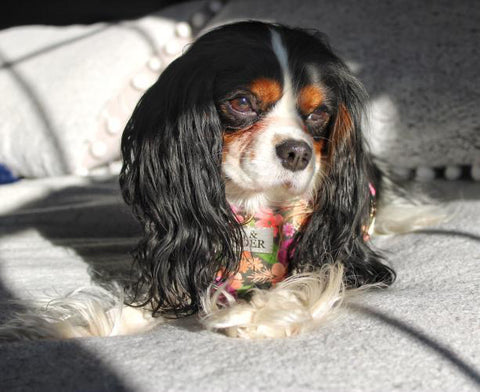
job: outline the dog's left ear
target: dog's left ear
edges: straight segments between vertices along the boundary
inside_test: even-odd
[[[363,105],[366,95],[362,86],[349,72],[345,66],[340,66],[332,77],[337,99],[336,112],[331,121],[327,150],[323,162],[325,175],[316,197],[314,212],[298,234],[294,244],[295,250],[292,268],[300,271],[315,269],[326,263],[341,261],[345,267],[347,285],[358,286],[370,283],[380,283],[391,284],[395,278],[395,272],[383,263],[381,256],[374,251],[364,239],[365,228],[369,225],[372,197],[369,186],[379,187],[379,172],[374,165],[367,151],[361,128]]]

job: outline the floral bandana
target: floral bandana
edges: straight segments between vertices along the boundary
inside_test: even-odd
[[[238,272],[229,276],[225,285],[226,290],[233,294],[241,294],[254,287],[261,288],[268,288],[285,279],[288,269],[288,264],[290,259],[289,248],[296,233],[302,225],[307,215],[308,205],[305,201],[293,207],[276,209],[264,208],[258,211],[253,215],[247,215],[236,206],[230,205],[238,222],[242,224],[245,234],[243,251]],[[216,281],[220,282],[224,277],[222,271],[218,271]]]
[[[253,215],[248,215],[232,204],[230,206],[238,222],[242,224],[245,234],[244,250],[242,255],[238,272],[230,274],[224,284],[224,288],[231,294],[240,295],[255,287],[264,289],[272,286],[285,279],[288,271],[288,265],[292,255],[291,245],[295,235],[311,212],[311,207],[307,201],[301,201],[293,206],[273,209],[265,208],[258,211]],[[370,198],[370,210],[369,223],[362,227],[364,242],[369,241],[374,228],[376,209],[376,190],[370,182],[369,186]],[[216,281],[218,283],[225,279],[222,269],[217,272]]]

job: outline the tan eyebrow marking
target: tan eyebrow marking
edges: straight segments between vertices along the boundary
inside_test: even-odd
[[[317,107],[321,105],[325,98],[324,94],[320,87],[312,84],[313,85],[308,85],[302,88],[299,93],[298,98],[298,106],[301,113],[305,115],[309,114],[314,111]]]
[[[281,86],[279,82],[273,79],[265,78],[260,78],[253,81],[249,87],[250,91],[256,95],[261,102],[262,109],[264,109],[270,105],[276,102],[281,98],[282,94],[282,90]]]

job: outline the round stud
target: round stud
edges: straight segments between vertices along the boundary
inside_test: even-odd
[[[122,123],[120,119],[116,117],[112,117],[107,119],[107,129],[108,133],[113,134],[117,134],[121,132],[122,130]]]
[[[162,61],[157,56],[153,56],[148,62],[148,68],[152,71],[157,72],[161,71],[162,65]]]
[[[192,32],[191,27],[187,22],[178,22],[175,28],[176,37],[188,39],[192,36]]]
[[[462,173],[462,170],[460,166],[454,165],[450,165],[445,168],[445,170],[444,175],[447,180],[457,180],[461,177]]]
[[[416,169],[416,173],[415,178],[418,181],[431,181],[435,179],[435,173],[434,169],[427,167],[423,167],[421,166]]]
[[[402,167],[395,167],[393,170],[394,175],[400,180],[408,180],[410,179],[412,174],[412,170],[410,168]]]
[[[215,14],[219,12],[222,9],[223,5],[221,1],[217,0],[212,0],[214,1],[210,1],[208,5],[208,9],[213,13]]]
[[[90,149],[91,153],[95,158],[99,159],[103,158],[106,154],[108,149],[107,144],[101,141],[95,141],[95,142],[91,144]]]
[[[174,40],[169,41],[165,46],[164,49],[165,54],[172,56],[179,54],[181,51],[182,47],[178,41],[174,39]]]
[[[198,29],[202,28],[206,23],[208,18],[207,19],[207,15],[203,12],[201,11],[197,11],[192,17],[191,22],[193,26],[194,27]]]
[[[476,181],[480,181],[480,164],[475,164],[477,165],[472,165],[471,170],[471,175],[472,179]]]
[[[144,74],[137,74],[132,80],[132,86],[136,89],[140,91],[144,91],[148,89],[150,87],[151,83],[151,79],[148,75]]]

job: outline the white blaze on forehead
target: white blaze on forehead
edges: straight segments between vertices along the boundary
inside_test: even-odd
[[[297,119],[296,104],[291,75],[288,62],[288,54],[287,49],[283,43],[280,35],[276,30],[271,30],[272,42],[272,49],[278,60],[283,74],[283,94],[281,99],[277,102],[270,116],[285,118],[293,120]]]
[[[283,44],[280,34],[276,31],[275,30],[271,30],[272,40],[272,46],[273,50],[279,61],[283,71],[284,71],[284,76],[288,71],[288,56],[287,51],[284,45]]]

